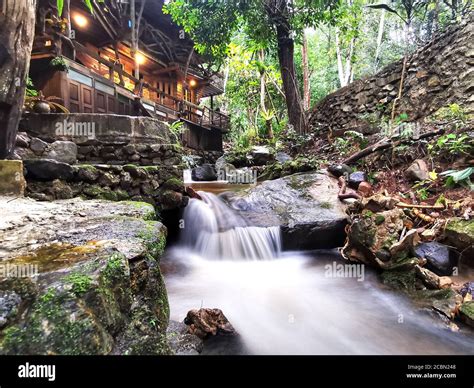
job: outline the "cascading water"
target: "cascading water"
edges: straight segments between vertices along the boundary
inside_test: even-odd
[[[281,251],[279,227],[256,227],[247,225],[244,219],[238,215],[228,207],[214,194],[199,192],[202,200],[192,199],[185,211],[184,218],[185,232],[182,236],[183,244],[203,256],[211,259],[258,260],[271,259],[277,257]]]
[[[337,252],[302,253],[292,252],[281,252],[279,228],[259,228],[249,225],[214,194],[199,192],[204,201],[192,199],[185,212],[185,224],[179,244],[168,251],[163,264],[172,263],[175,271],[165,275],[171,310],[171,319],[182,321],[189,310],[202,307],[220,308],[239,333],[242,346],[237,348],[222,344],[205,347],[205,352],[225,354],[245,353],[254,354],[473,354],[474,342],[471,337],[436,327],[430,317],[417,312],[408,301],[399,295],[381,288],[375,274],[366,273],[363,280],[354,278],[328,277],[325,266],[343,262]]]

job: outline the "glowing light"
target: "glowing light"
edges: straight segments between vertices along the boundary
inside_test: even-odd
[[[81,14],[76,13],[73,16],[74,23],[79,27],[82,28],[86,27],[88,24],[89,23],[87,18]]]
[[[135,59],[137,64],[142,65],[145,63],[146,63],[146,58],[143,54],[138,52],[137,54],[136,52]]]
[[[52,41],[51,40],[47,40],[45,43],[45,47],[49,47],[52,46]]]
[[[191,87],[195,87],[197,84],[196,80],[192,79],[191,81],[190,79],[190,85]]]

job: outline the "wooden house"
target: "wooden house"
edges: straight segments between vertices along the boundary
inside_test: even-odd
[[[222,80],[220,76],[209,69],[204,59],[193,50],[194,44],[162,10],[164,0],[106,0],[102,3],[93,0],[93,13],[88,9],[82,0],[67,0],[60,18],[55,7],[56,0],[39,0],[37,22],[30,71],[30,75],[36,88],[46,96],[56,96],[71,113],[92,113],[151,116],[169,122],[184,121],[188,129],[183,136],[183,142],[187,147],[208,150],[222,150],[222,133],[229,129],[229,117],[214,108],[214,96],[223,93]],[[208,97],[206,106],[201,100]]]

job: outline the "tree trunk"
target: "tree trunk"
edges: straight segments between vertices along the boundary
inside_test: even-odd
[[[385,11],[383,8],[381,11],[379,24],[378,31],[376,48],[374,66],[375,70],[379,69],[378,68],[380,55],[384,29],[385,19]]]
[[[262,68],[261,70],[260,68],[260,105],[262,110],[266,112],[265,99],[265,71],[263,68],[264,61],[265,59],[263,50],[259,50],[259,60],[261,64]]]
[[[306,34],[307,33],[303,32],[302,58],[303,70],[303,107],[306,112],[310,109],[310,83],[308,53],[308,47]]]
[[[288,114],[289,124],[292,125],[297,133],[305,133],[307,128],[307,124],[298,87],[294,62],[294,41],[291,36],[291,32],[289,20],[290,15],[288,7],[288,0],[266,0],[265,5],[265,9],[277,32],[278,52],[279,63]]]
[[[23,105],[34,34],[35,20],[36,0],[2,0],[0,11],[0,159],[7,158],[13,151],[17,131]]]
[[[337,62],[338,74],[340,85],[340,87],[343,87],[347,85],[346,79],[344,71],[342,55],[342,50],[340,41],[339,36],[339,32],[337,28],[336,27],[335,36],[336,54],[337,58]]]

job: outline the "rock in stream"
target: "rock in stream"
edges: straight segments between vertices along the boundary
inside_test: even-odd
[[[29,199],[0,198],[0,238],[3,242],[0,249],[0,265],[11,270],[30,271],[23,277],[3,276],[0,280],[0,354],[170,354],[165,333],[169,317],[167,295],[159,267],[159,259],[165,244],[166,228],[155,219],[155,211],[152,205],[136,202],[114,202],[76,199],[42,203]]]

